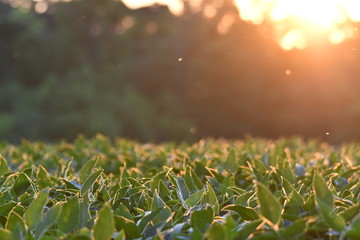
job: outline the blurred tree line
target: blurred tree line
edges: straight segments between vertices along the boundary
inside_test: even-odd
[[[77,0],[56,3],[46,2],[47,11],[39,15],[35,1],[19,6],[20,1],[3,0],[0,4],[0,139],[18,142],[20,138],[48,140],[71,139],[80,133],[90,136],[99,132],[112,137],[117,136],[129,137],[144,141],[190,140],[205,136],[240,138],[246,133],[269,137],[297,134],[305,136],[323,136],[329,132],[328,140],[338,141],[360,137],[360,95],[357,91],[360,59],[360,43],[354,40],[335,46],[319,44],[305,50],[285,52],[277,45],[266,26],[254,26],[239,19],[237,10],[231,0],[224,0],[220,6],[219,1],[207,0],[195,8],[187,2],[182,16],[175,16],[164,6],[157,5],[131,10],[120,1],[110,0]]]

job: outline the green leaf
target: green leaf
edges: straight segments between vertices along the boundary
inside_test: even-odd
[[[80,184],[84,184],[85,181],[90,174],[92,170],[95,166],[98,161],[98,157],[95,157],[95,158],[88,160],[82,167],[79,172],[79,180]]]
[[[49,176],[49,174],[45,168],[41,165],[38,166],[37,177],[38,179],[47,180],[48,180]]]
[[[16,179],[13,186],[14,193],[19,197],[24,193],[28,190],[27,189],[31,186],[31,184],[28,179],[25,175],[24,173],[20,173]]]
[[[328,188],[323,178],[316,174],[314,176],[313,185],[315,197],[315,199],[320,200],[326,205],[330,207],[331,208],[333,208],[333,198],[332,194]]]
[[[131,220],[134,221],[133,217],[127,208],[124,204],[120,203],[121,204],[117,207],[116,212],[116,214]]]
[[[118,234],[114,240],[125,240],[125,234],[124,230],[120,230],[122,231],[118,232]]]
[[[248,206],[248,202],[250,198],[253,198],[254,192],[252,191],[250,191],[241,195],[237,198],[236,199],[234,203],[234,204],[244,206]]]
[[[116,215],[114,216],[116,227],[116,228],[119,232],[122,228],[123,229],[125,233],[127,238],[133,239],[138,238],[141,236],[141,233],[137,225],[131,220],[125,217]]]
[[[55,223],[58,217],[61,210],[61,205],[55,205],[47,211],[41,223],[37,226],[36,231],[36,235],[35,233],[36,239],[40,239],[45,232]]]
[[[187,167],[185,171],[184,178],[185,181],[187,186],[188,186],[188,188],[190,192],[194,192],[194,191],[198,190],[195,184],[194,183],[193,179],[191,175],[191,168],[189,167]]]
[[[351,222],[349,229],[346,232],[346,236],[354,240],[359,239],[360,239],[360,212]]]
[[[178,177],[180,178],[176,178],[176,181],[178,189],[179,190],[178,193],[181,200],[184,201],[189,197],[190,193],[185,181],[182,177]]]
[[[165,238],[164,237],[161,232],[161,230],[170,220],[170,218],[166,221],[159,222],[153,225],[148,225],[144,231],[143,234],[144,238],[147,239],[161,240]]]
[[[314,194],[311,194],[306,201],[303,206],[304,210],[309,211],[310,211],[315,208],[315,198]]]
[[[0,154],[0,178],[4,176],[5,174],[9,172],[9,170],[7,162],[5,158]]]
[[[242,195],[248,192],[244,190],[235,186],[231,186],[227,188],[229,189],[240,195]]]
[[[86,179],[82,187],[80,192],[81,196],[84,196],[87,191],[90,190],[97,179],[101,174],[103,172],[102,168],[101,170],[99,170],[95,172],[94,172],[87,178]]]
[[[282,176],[279,178],[281,178],[283,190],[285,191],[286,195],[289,195],[292,191],[293,193],[293,188],[291,184],[287,179]]]
[[[166,175],[169,172],[167,171],[163,171],[158,173],[153,178],[150,184],[150,187],[152,191],[156,191],[155,190],[158,186],[159,185],[159,181],[162,180],[162,181],[164,180]]]
[[[195,167],[194,171],[197,175],[198,176],[203,177],[201,176],[209,175],[209,171],[208,170],[205,166],[205,163],[204,164],[201,162],[197,161],[195,161]],[[204,161],[203,162],[206,162],[206,158],[203,158]]]
[[[159,208],[163,208],[165,205],[166,207],[166,205],[162,199],[160,198],[158,194],[157,190],[156,188],[154,195],[151,206],[151,210],[153,210]]]
[[[89,204],[89,200],[87,195],[85,195],[79,205],[79,215],[78,224],[79,228],[82,228],[86,226],[91,216],[90,217]]]
[[[241,216],[242,219],[247,220],[254,220],[259,219],[259,216],[256,211],[249,207],[245,207],[240,205],[227,205],[221,210],[224,211],[233,211],[237,213]]]
[[[345,228],[346,224],[344,219],[339,215],[332,213],[333,208],[330,207],[327,202],[325,202],[321,199],[318,198],[316,202],[317,202],[317,206],[320,213],[320,215],[326,225],[338,231],[343,231]]]
[[[353,205],[355,206],[351,206],[339,214],[344,218],[345,221],[349,221],[353,219],[360,211],[360,205]]]
[[[168,188],[166,186],[162,180],[159,180],[158,187],[159,195],[161,198],[165,198],[166,196],[170,194],[170,192]]]
[[[252,164],[254,169],[252,170],[255,170],[263,175],[267,173],[266,172],[267,170],[265,164],[260,160],[255,158],[253,159],[252,160]]]
[[[190,207],[190,208],[195,206],[196,204],[200,202],[202,198],[205,191],[204,189],[199,191],[198,191],[190,195],[185,201],[188,207]]]
[[[256,231],[256,229],[262,222],[263,221],[259,219],[251,222],[245,222],[241,224],[240,229],[237,234],[236,239],[247,239],[248,236]]]
[[[258,182],[257,183],[257,189],[256,193],[257,197],[257,201],[259,205],[259,210],[261,215],[263,216],[264,220],[276,230],[277,230],[281,219],[281,209],[282,211],[281,205],[279,201],[262,183]]]
[[[25,212],[24,215],[25,222],[28,227],[32,230],[34,230],[40,223],[42,219],[42,212],[44,207],[47,202],[48,198],[48,190],[44,190],[39,193],[39,194],[36,199],[35,198]]]
[[[142,186],[140,182],[136,179],[131,177],[127,177],[126,180],[134,187],[141,187]]]
[[[94,239],[97,240],[109,240],[112,236],[115,230],[115,225],[113,215],[111,209],[111,207],[107,204],[105,204],[100,210],[94,224],[93,231]]]
[[[151,213],[150,213],[146,215],[140,219],[137,225],[138,225],[140,231],[143,232],[143,231],[147,225],[149,223],[164,209],[162,208],[157,208],[159,209],[152,210]]]
[[[68,160],[63,166],[63,169],[61,174],[59,175],[65,178],[67,178],[70,170],[71,169],[72,159]]]
[[[277,232],[273,231],[269,231],[267,232],[266,232],[256,235],[255,236],[250,239],[252,240],[279,240],[279,236],[278,236]],[[289,239],[285,239],[288,240],[296,240],[291,238]]]
[[[13,234],[10,230],[2,228],[0,228],[0,239],[12,240],[16,240]]]
[[[227,240],[228,239],[227,232],[223,225],[217,222],[214,222],[210,227],[206,233],[205,235],[206,239],[213,240],[218,240],[223,239]]]
[[[359,172],[360,170],[360,166],[356,166],[356,167],[349,168],[349,169],[340,175],[340,176],[344,178],[348,178],[352,176],[354,175],[352,174]]]
[[[236,223],[231,215],[230,215],[226,216],[226,217],[224,226],[227,233],[228,239],[233,240],[231,239],[236,239],[237,232],[236,227],[238,226],[237,221]]]
[[[360,212],[351,222],[351,226],[350,224],[351,229],[355,230],[360,232]]]
[[[232,173],[236,171],[237,170],[237,166],[235,153],[234,149],[231,149],[226,159],[224,167],[227,171],[227,172]]]
[[[206,205],[207,204],[213,205],[214,209],[214,214],[218,214],[219,210],[219,203],[214,190],[208,182],[206,184],[207,190],[205,194],[204,193],[203,201]]]
[[[190,235],[190,239],[193,240],[203,240],[204,238],[203,239],[203,234],[198,228],[194,228]]]
[[[17,203],[13,201],[9,201],[11,202],[8,202],[0,206],[0,215],[2,215],[7,216],[10,212],[17,204]]]
[[[288,239],[294,237],[299,237],[305,234],[306,232],[307,223],[307,219],[299,219],[285,229],[281,230],[280,235],[283,239]]]
[[[50,179],[49,181],[50,176],[46,169],[41,165],[38,166],[38,167],[36,183],[37,187],[42,190],[42,189],[49,188],[52,186]]]
[[[319,175],[315,174],[314,177],[314,183],[313,187],[314,189],[315,201],[317,205],[318,210],[324,222],[324,223],[338,231],[343,231],[345,228],[346,224],[344,219],[339,215],[337,215],[332,212],[333,210],[333,197],[324,180]]]
[[[290,167],[290,164],[287,160],[284,165],[285,165],[283,169],[283,177],[288,180],[291,184],[294,184],[296,179],[295,178],[294,172],[293,171]]]
[[[9,213],[9,214],[7,218],[7,222],[6,223],[5,228],[10,230],[13,231],[18,224],[21,230],[25,230],[25,225],[23,221],[21,216],[13,210]]]
[[[191,224],[195,227],[204,232],[208,225],[210,225],[213,220],[213,211],[211,207],[207,207],[207,208],[199,210],[194,211],[191,215]]]
[[[192,170],[191,169],[191,173],[190,173],[194,183],[199,190],[203,188],[204,186],[204,185],[200,180],[196,173]]]
[[[163,208],[163,210],[152,220],[154,224],[167,220],[171,215],[171,211],[164,202],[158,195],[157,191],[156,189],[154,195],[153,200],[151,206],[151,210],[154,210],[159,208]]]
[[[77,226],[78,222],[78,217],[80,213],[80,211],[79,200],[77,196],[75,196],[63,204],[62,207],[57,223],[58,227],[61,231],[65,233],[69,233],[74,230]]]

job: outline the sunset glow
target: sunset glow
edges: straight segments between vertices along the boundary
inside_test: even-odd
[[[287,50],[295,48],[302,49],[308,46],[311,40],[315,38],[320,39],[324,38],[328,41],[334,44],[340,43],[346,39],[357,37],[357,30],[351,23],[360,21],[360,1],[356,0],[304,0],[300,1],[296,0],[236,0],[237,5],[242,19],[246,21],[250,21],[255,24],[261,24],[265,22],[270,22],[281,47]]]
[[[128,7],[133,8],[137,8],[145,6],[149,6],[153,4],[163,4],[168,5],[170,10],[175,14],[177,14],[181,13],[183,7],[182,0],[123,0],[123,1]]]
[[[348,39],[357,37],[358,33],[357,28],[353,26],[353,22],[360,22],[360,0],[256,0],[234,0],[239,10],[240,18],[258,25],[265,23],[270,23],[276,38],[282,48],[286,50],[290,50],[294,48],[301,49],[305,48],[314,40],[324,40],[334,44],[338,44]],[[181,0],[123,0],[129,7],[134,8],[142,6],[147,6],[156,3],[167,4],[173,13],[178,14],[182,13],[183,4]],[[204,16],[210,17],[217,13],[214,6],[210,4],[204,10]],[[189,0],[191,5],[196,6],[200,5],[203,0]],[[218,3],[223,1],[219,0],[214,2]],[[221,30],[226,28],[219,28]]]

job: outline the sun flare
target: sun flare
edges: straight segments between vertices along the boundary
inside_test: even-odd
[[[265,22],[270,22],[274,29],[277,38],[281,47],[287,50],[295,48],[301,49],[307,47],[311,40],[315,38],[325,38],[333,44],[337,44],[347,39],[356,37],[358,35],[357,28],[351,24],[360,21],[360,0],[266,0],[235,0],[239,10],[240,16],[243,20],[250,21],[255,24],[261,24]]]

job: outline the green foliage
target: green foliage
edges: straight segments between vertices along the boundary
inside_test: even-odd
[[[100,133],[110,136],[124,136],[144,140],[157,140],[170,139],[174,140],[191,139],[190,129],[194,124],[182,112],[178,97],[174,95],[170,89],[164,89],[154,95],[140,88],[132,75],[141,69],[141,64],[135,54],[144,42],[150,41],[151,37],[146,34],[136,14],[119,1],[74,1],[70,3],[49,3],[54,13],[41,15],[35,13],[32,5],[28,8],[12,8],[5,4],[6,0],[0,3],[0,67],[7,70],[0,72],[0,96],[0,138],[18,142],[21,138],[50,140],[73,139],[79,134],[90,136]],[[126,30],[122,23],[127,20],[136,22],[131,31],[121,32]],[[153,71],[145,77],[155,79],[158,71]],[[144,38],[137,36],[138,44],[132,40],[139,32]],[[174,18],[168,11],[166,17]],[[165,61],[161,58],[159,66]]]
[[[79,219],[78,218],[80,209],[79,206],[79,200],[77,196],[75,196],[63,204],[61,210],[57,223],[58,228],[63,232],[66,233],[70,233],[73,229],[77,227]]]
[[[264,217],[264,221],[265,221],[269,224],[274,227],[275,230],[277,230],[281,219],[281,205],[279,201],[263,184],[259,183],[258,182],[256,186],[257,188],[257,192],[256,190],[257,197],[257,201],[260,209],[259,210],[260,214]]]
[[[5,239],[140,239],[239,239],[328,239],[329,235],[334,239],[358,239],[360,222],[359,212],[360,174],[357,161],[360,149],[354,145],[346,145],[336,148],[314,141],[305,142],[297,138],[272,141],[261,139],[249,139],[245,141],[225,141],[203,140],[192,145],[168,143],[157,145],[149,143],[145,145],[122,139],[113,142],[101,135],[91,139],[77,138],[73,143],[61,142],[50,144],[23,141],[21,145],[0,144],[2,175],[0,179],[0,238]],[[237,169],[231,172],[223,168],[247,154],[247,165],[234,165]],[[299,175],[295,174],[300,164],[305,172]],[[263,163],[262,170],[253,169],[259,162]],[[287,178],[294,175],[293,185]],[[268,154],[269,162],[263,156],[264,151]],[[331,156],[335,158],[331,162],[326,160]]]
[[[38,196],[32,201],[30,206],[27,209],[24,215],[24,218],[27,225],[30,229],[35,229],[42,221],[43,209],[48,200],[48,195],[47,190],[43,190],[45,191],[40,192]]]
[[[109,205],[105,204],[100,210],[96,219],[95,222],[93,230],[94,238],[96,240],[109,240],[113,234],[115,230],[114,218],[112,213],[111,208]]]

